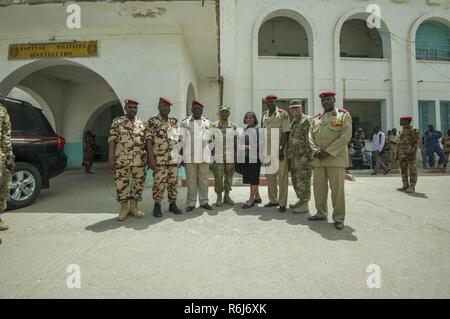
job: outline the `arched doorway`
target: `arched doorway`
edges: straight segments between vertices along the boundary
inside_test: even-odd
[[[34,98],[43,100],[53,114],[55,126],[57,133],[66,139],[65,152],[68,157],[68,167],[80,167],[83,162],[83,137],[86,126],[93,113],[108,103],[118,104],[118,96],[106,80],[96,72],[79,63],[63,59],[50,59],[33,61],[15,70],[0,82],[0,92],[7,94],[15,88],[20,88],[27,92],[33,92]]]
[[[118,100],[106,104],[97,109],[91,116],[88,121],[84,132],[85,135],[87,131],[91,131],[95,138],[94,143],[95,141],[96,149],[94,162],[103,162],[107,161],[109,148],[108,147],[108,141],[109,131],[113,120],[118,117],[124,115],[124,111],[122,106]]]

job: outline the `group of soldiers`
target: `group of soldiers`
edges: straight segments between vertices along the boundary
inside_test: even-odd
[[[167,187],[169,211],[176,214],[183,213],[177,206],[178,167],[184,166],[186,172],[187,188],[186,213],[194,210],[198,200],[202,209],[211,210],[208,194],[209,161],[202,156],[202,151],[211,141],[210,129],[214,128],[222,132],[224,148],[221,161],[214,157],[213,168],[217,207],[224,204],[235,205],[230,195],[236,160],[230,153],[236,152],[236,125],[229,120],[230,108],[224,105],[219,109],[220,119],[212,123],[202,115],[205,107],[198,99],[192,102],[191,115],[179,123],[176,118],[169,116],[173,104],[168,98],[160,97],[157,115],[144,122],[137,117],[139,102],[125,99],[125,115],[114,119],[110,129],[108,165],[115,177],[117,200],[121,204],[117,220],[124,221],[130,214],[141,219],[144,215],[139,208],[145,183],[147,168],[152,168],[154,180],[153,187],[154,217],[162,217],[161,204]],[[301,101],[290,101],[289,109],[293,119],[290,123],[288,113],[277,106],[277,98],[274,94],[266,97],[268,110],[263,113],[261,127],[267,129],[266,142],[268,155],[278,152],[278,169],[267,176],[269,201],[264,207],[278,207],[281,213],[286,212],[288,187],[288,172],[290,172],[293,186],[299,201],[289,207],[296,213],[308,213],[311,194],[311,177],[314,172],[313,189],[317,213],[307,219],[311,221],[326,220],[328,215],[327,198],[330,189],[333,209],[332,217],[337,230],[344,228],[345,212],[345,170],[349,163],[347,143],[352,135],[352,119],[349,111],[335,107],[335,92],[322,92],[320,98],[324,111],[313,118],[303,114]],[[416,163],[415,159],[419,144],[419,131],[411,126],[412,117],[407,116],[399,119],[403,128],[398,139],[398,150],[396,156],[400,165],[403,184],[398,190],[410,193],[414,192],[417,181]],[[0,104],[0,214],[6,209],[10,178],[15,166],[11,142],[11,124],[6,109]],[[201,147],[196,146],[196,139],[186,138],[186,133],[180,133],[179,127],[190,136],[200,136]],[[277,131],[279,140],[271,143],[272,133]],[[7,224],[0,219],[0,230],[8,229]],[[231,143],[235,148],[226,148]],[[271,149],[274,144],[279,150]]]
[[[153,187],[154,217],[162,217],[161,202],[167,189],[169,204],[169,211],[178,214],[182,213],[176,203],[179,166],[184,166],[186,173],[187,193],[186,212],[193,211],[198,201],[202,209],[212,210],[208,196],[209,165],[211,163],[215,181],[216,207],[224,204],[235,205],[230,195],[236,160],[232,153],[236,151],[236,124],[229,120],[230,108],[223,105],[219,110],[219,119],[212,123],[202,115],[205,107],[198,99],[192,102],[191,115],[181,121],[179,127],[190,136],[200,136],[200,146],[195,144],[196,139],[187,139],[184,133],[179,133],[177,119],[169,116],[172,104],[169,99],[161,97],[158,106],[159,112],[145,123],[136,117],[139,103],[130,99],[125,101],[125,116],[116,118],[112,123],[109,140],[109,167],[114,171],[118,201],[121,206],[117,220],[124,221],[129,214],[139,218],[144,216],[137,205],[142,199],[147,167],[152,169],[154,180]],[[266,142],[268,155],[278,153],[278,166],[276,171],[267,175],[269,201],[264,207],[279,207],[279,212],[286,212],[288,196],[288,173],[291,173],[292,183],[298,199],[296,203],[289,206],[296,213],[308,213],[311,194],[311,177],[314,169],[314,193],[317,211],[316,215],[309,217],[310,221],[325,220],[328,214],[327,200],[329,187],[332,194],[333,218],[337,229],[342,229],[345,216],[345,194],[344,190],[345,172],[348,162],[346,142],[351,135],[352,127],[351,116],[347,110],[335,108],[335,92],[324,92],[320,96],[325,111],[313,118],[303,114],[301,102],[296,100],[291,101],[289,108],[293,118],[292,124],[287,112],[277,106],[277,98],[274,94],[266,97],[267,111],[263,113],[261,127],[267,129]],[[220,161],[216,155],[212,163],[203,157],[202,151],[211,140],[210,128],[221,131],[223,150]],[[271,142],[274,133],[280,140]],[[231,143],[234,147],[225,147]],[[278,150],[271,148],[275,144]]]

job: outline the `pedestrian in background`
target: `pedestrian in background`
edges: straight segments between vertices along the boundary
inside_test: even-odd
[[[382,166],[384,170],[384,174],[386,175],[389,171],[390,170],[385,164],[382,159],[383,152],[385,144],[385,134],[381,131],[379,126],[375,126],[374,131],[372,138],[372,151],[373,157],[375,161],[375,167],[371,175],[377,175],[378,171],[380,168],[380,166]]]

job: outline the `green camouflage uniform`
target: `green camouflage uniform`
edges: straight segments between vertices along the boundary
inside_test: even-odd
[[[155,160],[156,167],[153,173],[154,180],[153,185],[153,198],[156,203],[160,203],[162,201],[166,187],[167,187],[168,197],[169,202],[175,202],[177,197],[178,169],[177,158],[178,160],[178,153],[175,147],[180,140],[180,135],[177,126],[177,119],[170,116],[166,122],[159,114],[158,116],[151,117],[148,122],[148,138],[151,142],[153,147],[153,153]]]
[[[211,128],[214,129],[220,129],[223,137],[222,144],[223,142],[223,150],[221,153],[216,150],[215,155],[216,159],[221,158],[217,161],[218,162],[214,161],[213,166],[213,172],[215,180],[215,191],[218,195],[224,191],[228,193],[231,191],[232,181],[235,170],[235,149],[234,147],[236,138],[234,134],[237,127],[233,122],[229,121],[224,123],[219,120],[212,123]],[[232,162],[227,161],[227,157],[233,156]],[[234,146],[227,151],[227,145],[232,145]],[[231,134],[230,129],[234,132]]]
[[[108,143],[115,142],[116,144],[114,156],[115,164],[115,178],[117,197],[119,202],[131,200],[141,201],[145,182],[146,173],[145,169],[146,163],[146,141],[148,137],[148,132],[147,127],[143,121],[137,118],[132,123],[125,115],[114,119],[111,128]]]
[[[413,187],[416,185],[417,179],[416,156],[417,151],[419,146],[419,139],[420,141],[419,133],[417,129],[411,126],[404,126],[400,134],[400,137],[398,145],[398,159],[400,166],[402,177],[403,185],[409,185]]]
[[[11,173],[9,171],[6,167],[6,163],[7,157],[12,156],[11,129],[11,124],[9,116],[4,106],[0,104],[0,213],[3,213],[6,209],[7,205],[7,201],[9,193],[9,186],[11,177]]]
[[[312,159],[313,161],[312,151],[309,142],[308,136],[311,124],[311,117],[303,115],[301,119],[295,120],[291,123],[291,129],[287,149],[287,155],[289,170],[291,174],[292,183],[297,196],[299,200],[302,204],[306,202],[310,201],[311,193]],[[302,163],[302,157],[307,157],[307,163]]]

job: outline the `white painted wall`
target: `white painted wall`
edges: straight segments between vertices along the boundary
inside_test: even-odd
[[[225,80],[224,99],[234,103],[239,112],[235,117],[240,119],[249,107],[253,107],[258,113],[261,107],[261,98],[268,93],[274,93],[281,97],[294,96],[311,96],[311,113],[321,112],[319,93],[324,90],[337,90],[337,105],[343,105],[344,98],[353,99],[385,99],[382,121],[386,121],[386,127],[398,126],[398,117],[408,114],[415,116],[414,124],[418,125],[418,99],[430,95],[434,98],[450,99],[450,79],[435,72],[421,62],[416,62],[409,52],[415,52],[413,45],[417,26],[422,20],[433,17],[440,17],[446,21],[450,21],[450,6],[443,1],[441,5],[429,5],[426,0],[402,1],[380,0],[376,2],[381,8],[382,25],[384,48],[391,51],[389,55],[384,51],[384,56],[391,59],[360,60],[340,58],[340,31],[346,20],[367,18],[366,7],[373,2],[368,1],[352,0],[329,1],[325,0],[298,1],[294,0],[263,0],[257,1],[235,0],[221,0],[221,12],[227,15],[221,20],[221,31],[232,32],[235,36],[228,34],[221,37],[221,69]],[[314,55],[308,63],[302,59],[259,59],[258,54],[258,32],[267,17],[275,12],[301,16],[308,24],[303,27],[312,29]],[[437,69],[450,76],[450,62],[439,62]],[[416,83],[424,77],[424,83]],[[396,34],[388,38],[389,32]],[[229,57],[235,57],[234,61]]]

